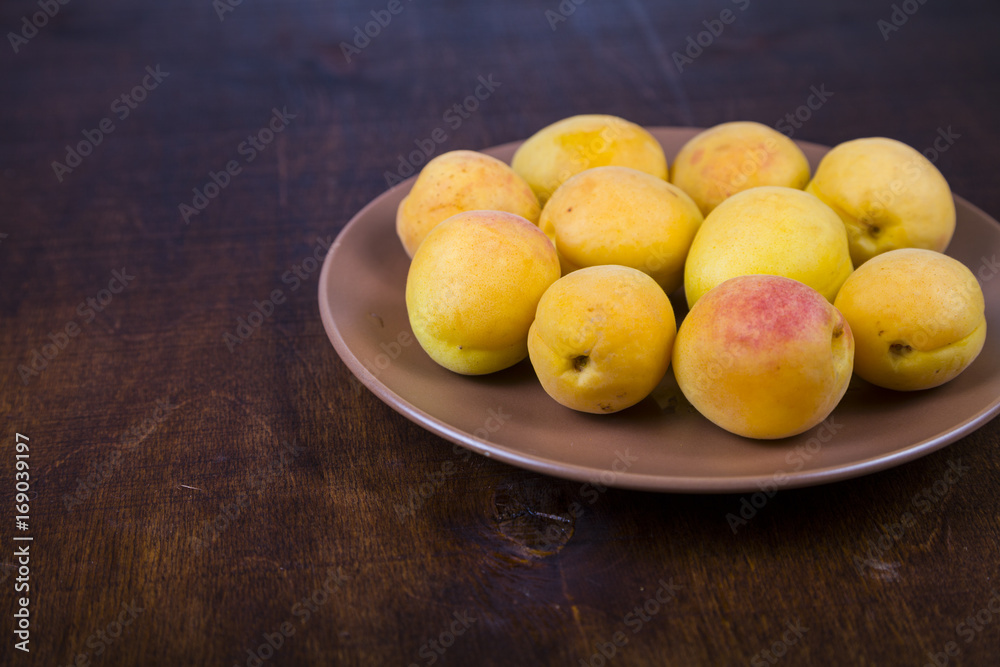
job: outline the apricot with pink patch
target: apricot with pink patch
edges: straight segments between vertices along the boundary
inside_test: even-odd
[[[844,396],[853,371],[854,339],[846,319],[823,295],[799,281],[772,275],[749,275],[729,279],[700,298],[680,326],[671,358],[677,382],[688,401],[710,421],[737,435],[762,439],[782,438],[804,432],[825,420]]]

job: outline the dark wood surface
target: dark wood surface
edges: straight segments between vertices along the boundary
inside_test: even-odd
[[[582,112],[610,112],[645,125],[710,125],[739,118],[774,124],[806,103],[814,86],[833,93],[793,135],[822,144],[881,134],[927,149],[947,127],[960,136],[936,161],[955,191],[994,216],[1000,215],[997,158],[1000,154],[998,5],[990,1],[896,3],[916,12],[884,39],[893,3],[627,2],[470,3],[402,0],[391,20],[349,63],[342,46],[391,2],[242,2],[219,15],[221,1],[67,3],[15,52],[9,34],[0,47],[0,372],[3,630],[0,663],[50,665],[581,665],[639,665],[919,665],[1000,663],[1000,422],[992,422],[944,450],[887,472],[817,488],[781,491],[735,535],[724,517],[740,509],[741,495],[693,496],[606,490],[572,519],[581,484],[541,476],[458,450],[406,420],[358,385],[328,342],[317,312],[317,276],[308,259],[386,186],[385,172],[440,127],[448,136],[435,150],[478,149],[528,136],[551,121]],[[16,548],[30,543],[30,654],[14,649]],[[30,530],[15,528],[15,434],[30,437]],[[112,131],[60,181],[52,165],[105,119]],[[672,54],[683,50],[727,8],[734,19],[682,72]],[[232,160],[238,173],[187,224],[180,209]],[[453,473],[411,516],[401,522],[395,507],[445,466]],[[500,84],[457,128],[444,114],[473,93],[482,75]],[[7,35],[40,10],[33,0],[0,3],[0,30]],[[284,301],[240,342],[237,322],[278,290]],[[924,513],[913,501],[959,461],[966,469]],[[260,151],[240,144],[269,123],[275,110],[295,115]],[[145,79],[149,88],[132,110],[119,98]],[[894,527],[908,511],[916,525]]]

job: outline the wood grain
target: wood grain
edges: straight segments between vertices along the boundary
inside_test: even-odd
[[[813,86],[833,92],[795,131],[795,138],[829,144],[861,136],[889,135],[923,149],[946,127],[961,135],[936,161],[956,192],[995,216],[1000,215],[995,161],[1000,148],[998,6],[987,2],[924,3],[884,40],[878,21],[891,19],[893,3],[622,2],[472,3],[402,0],[387,25],[348,61],[343,48],[388,2],[241,2],[220,15],[210,0],[169,3],[67,3],[16,52],[0,48],[0,392],[5,608],[14,608],[14,434],[31,437],[31,653],[16,651],[10,629],[0,644],[0,664],[207,665],[601,665],[923,665],[955,642],[949,664],[996,665],[1000,658],[998,579],[1000,426],[996,420],[942,451],[885,473],[817,488],[781,491],[734,535],[724,516],[740,509],[741,496],[658,495],[614,490],[583,494],[579,483],[548,478],[463,452],[405,420],[354,381],[326,339],[316,308],[317,276],[308,259],[387,185],[385,175],[439,127],[447,136],[435,151],[484,147],[523,138],[550,122],[580,112],[613,113],[645,125],[709,125],[742,118],[774,124],[805,103]],[[51,166],[106,118],[115,126],[60,182]],[[674,57],[725,11],[735,19],[681,72]],[[181,211],[232,160],[240,169],[187,225]],[[122,119],[112,105],[158,65],[168,74]],[[26,384],[18,370],[73,322],[79,329]],[[923,513],[912,501],[959,460],[968,470]],[[456,126],[445,114],[474,93],[480,75],[501,84]],[[248,160],[241,146],[268,125],[275,109],[295,116]],[[33,1],[0,4],[4,35],[40,9]],[[90,316],[85,306],[123,269],[136,278]],[[238,323],[278,290],[282,302],[242,339]],[[453,472],[425,498],[419,487],[446,465]],[[918,520],[896,537],[892,527],[909,510]],[[417,489],[421,502],[412,512],[401,512]],[[575,11],[550,25],[561,6]]]

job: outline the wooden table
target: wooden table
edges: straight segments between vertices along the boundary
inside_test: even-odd
[[[2,596],[6,619],[0,665],[528,665],[850,665],[997,664],[1000,659],[1000,468],[1000,422],[995,421],[940,452],[886,472],[823,487],[782,491],[735,535],[724,517],[740,507],[740,495],[676,495],[607,490],[567,529],[563,518],[581,487],[466,453],[406,420],[356,383],[329,343],[318,316],[316,263],[330,241],[416,149],[479,149],[527,136],[552,121],[581,112],[613,113],[645,125],[710,125],[737,118],[787,124],[795,138],[830,144],[861,136],[892,136],[921,149],[939,147],[937,163],[957,194],[1000,216],[998,5],[986,2],[815,3],[601,1],[486,3],[392,0],[370,2],[79,2],[13,0],[0,5],[0,194],[0,399],[3,449]],[[918,522],[900,534],[892,525],[959,460],[964,471]],[[28,530],[15,525],[16,442],[27,444],[30,485]],[[446,463],[454,473],[404,522],[394,508]],[[15,650],[12,615],[28,597],[30,654]],[[485,80],[492,83],[472,110],[467,100]],[[29,591],[14,592],[25,560]]]

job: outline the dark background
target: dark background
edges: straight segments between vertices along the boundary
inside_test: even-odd
[[[885,473],[816,488],[782,491],[734,536],[724,516],[740,508],[740,496],[689,496],[608,490],[567,529],[565,515],[581,486],[462,453],[401,417],[353,380],[329,343],[318,316],[316,271],[294,289],[282,279],[386,187],[385,173],[439,126],[449,135],[436,152],[519,140],[561,117],[590,112],[617,114],[643,125],[709,125],[743,118],[773,125],[805,103],[814,85],[833,93],[793,137],[830,145],[860,136],[888,136],[928,149],[941,129],[961,135],[936,162],[956,192],[996,217],[1000,212],[996,168],[1000,139],[1000,5],[985,1],[903,3],[917,11],[885,40],[877,22],[892,20],[891,2],[674,2],[587,0],[551,29],[561,3],[409,1],[350,63],[340,47],[389,2],[269,2],[246,0],[222,13],[220,2],[69,2],[15,53],[7,35],[40,10],[35,1],[7,0],[0,5],[0,435],[2,629],[0,664],[66,665],[82,653],[94,665],[227,665],[286,664],[462,665],[601,664],[601,648],[619,665],[923,665],[936,653],[951,664],[992,665],[1000,661],[1000,613],[975,632],[960,624],[992,603],[998,580],[1000,428],[995,421],[942,451]],[[31,437],[31,654],[13,650],[12,617],[15,608],[14,433]],[[864,568],[855,564],[958,459],[969,468],[902,537],[887,539]],[[224,337],[276,288],[288,299],[230,353]],[[726,8],[736,19],[681,73],[673,57]],[[115,127],[61,182],[51,166],[105,118]],[[186,225],[179,208],[233,159],[242,170]],[[501,85],[457,130],[446,126],[442,115],[490,75]],[[393,508],[450,460],[456,472],[405,522]],[[274,108],[295,116],[249,164],[238,146],[268,122]],[[158,65],[168,75],[123,119],[111,107]],[[682,587],[640,623],[633,611],[654,597],[664,581]],[[59,340],[64,344],[37,374],[17,371]],[[120,294],[100,293],[122,268],[135,277]],[[89,298],[106,300],[101,312],[77,308]],[[442,656],[427,643],[455,641]],[[278,651],[259,651],[269,635]]]

